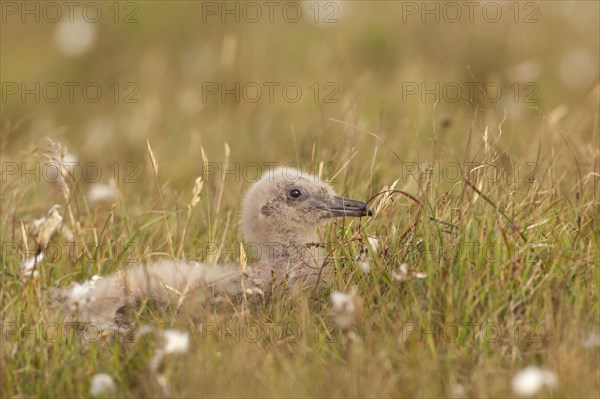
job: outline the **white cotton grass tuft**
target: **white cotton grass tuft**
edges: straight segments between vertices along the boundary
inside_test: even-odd
[[[165,342],[163,349],[166,354],[185,353],[189,350],[189,333],[186,331],[180,331],[173,329],[168,329],[161,332]]]
[[[365,273],[369,273],[371,268],[370,261],[369,259],[364,259],[362,256],[362,250],[361,253],[358,257],[356,261],[356,263],[359,269]]]
[[[163,344],[155,352],[153,357],[150,362],[150,368],[155,371],[158,370],[166,355],[175,354],[183,354],[188,352],[189,348],[189,333],[186,331],[181,331],[174,329],[167,329],[159,332],[159,334],[163,339]]]
[[[397,271],[392,271],[391,275],[393,281],[398,282],[404,282],[409,281],[415,279],[423,279],[427,277],[427,274],[423,272],[415,272],[409,273],[409,267],[407,263],[402,263]]]
[[[98,373],[93,376],[90,387],[90,395],[93,396],[111,395],[117,392],[117,386],[111,376],[105,373]]]
[[[332,312],[335,322],[341,329],[345,330],[351,327],[355,319],[356,307],[354,291],[348,294],[337,291],[334,291],[330,296],[332,304]]]
[[[59,214],[60,205],[56,204],[49,209],[46,217],[34,220],[28,227],[28,234],[34,239],[39,250],[45,249],[52,237],[58,232],[61,227],[63,222],[63,217]]]
[[[379,242],[377,238],[373,236],[369,236],[368,239],[368,241],[374,253],[377,253],[378,251],[379,246]]]
[[[391,276],[392,276],[392,280],[398,282],[404,282],[408,280],[408,266],[406,263],[402,263],[404,264],[401,264],[398,270],[399,271],[392,271]]]
[[[38,279],[40,275],[39,272],[39,267],[44,257],[43,251],[48,245],[53,236],[60,231],[63,226],[63,217],[59,214],[60,205],[55,204],[49,210],[46,216],[32,221],[27,227],[27,234],[23,223],[21,231],[25,245],[29,235],[34,240],[36,245],[35,250],[36,255],[32,257],[23,260],[20,267],[20,277],[22,282],[26,282],[30,279]],[[63,227],[64,232],[67,237],[70,230]]]
[[[20,274],[21,281],[25,283],[30,279],[36,280],[39,279],[40,273],[37,269],[44,258],[44,253],[39,253],[38,255],[31,258],[26,259],[21,263]]]
[[[93,206],[100,203],[114,203],[118,196],[119,191],[113,179],[107,184],[99,183],[95,183],[91,185],[86,195],[87,200],[89,204]]]
[[[543,389],[545,388],[552,389],[556,388],[558,384],[558,376],[553,371],[540,368],[536,366],[528,366],[516,373],[511,382],[512,392],[519,396],[528,397],[535,395]]]
[[[96,24],[86,21],[80,16],[76,16],[70,20],[67,18],[59,22],[56,28],[55,35],[55,43],[59,51],[63,54],[69,56],[79,56],[89,51],[95,43],[97,34],[96,29]]]
[[[371,261],[372,257],[368,247],[366,245],[362,244],[360,249],[359,254],[356,260],[356,264],[360,270],[361,270],[365,273],[369,273],[371,269]],[[379,242],[377,238],[373,236],[369,236],[367,240],[373,252],[373,253],[377,253],[379,246]]]

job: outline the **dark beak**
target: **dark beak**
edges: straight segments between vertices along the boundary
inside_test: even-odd
[[[367,208],[367,204],[361,201],[339,197],[335,196],[331,204],[326,209],[330,214],[331,217],[343,217],[341,216],[355,217],[372,216],[372,211]]]

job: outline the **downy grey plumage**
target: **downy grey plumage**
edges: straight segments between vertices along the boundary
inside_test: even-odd
[[[332,218],[345,216],[358,217],[372,215],[364,202],[337,197],[331,186],[315,177],[293,168],[279,168],[270,171],[250,187],[243,202],[240,222],[245,241],[258,250],[260,260],[247,266],[244,273],[239,266],[220,266],[187,261],[162,260],[155,263],[130,267],[105,277],[96,276],[81,284],[75,283],[67,290],[58,291],[56,298],[66,320],[88,323],[95,323],[102,328],[109,328],[114,325],[117,312],[124,306],[146,298],[162,302],[180,303],[185,297],[204,295],[210,300],[217,296],[233,298],[241,296],[245,292],[267,294],[276,286],[281,284],[296,289],[313,286],[322,274],[321,268],[323,257],[321,249],[313,244],[319,241],[315,229],[320,224]]]

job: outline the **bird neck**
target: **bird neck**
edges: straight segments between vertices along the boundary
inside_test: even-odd
[[[280,282],[284,281],[288,284],[302,287],[307,286],[313,286],[319,277],[324,258],[321,249],[318,244],[313,240],[301,243],[297,241],[282,241],[280,240],[276,242],[262,243],[260,247],[261,253],[261,260],[265,263],[275,279],[274,281]]]
[[[315,231],[311,231],[291,231],[279,232],[274,236],[275,238],[258,243],[261,256],[261,260],[266,261],[274,267],[285,266],[314,260],[315,250],[316,246],[312,245],[318,241],[318,237]]]

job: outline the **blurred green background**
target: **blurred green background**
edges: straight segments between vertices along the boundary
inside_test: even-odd
[[[191,179],[201,173],[201,145],[210,161],[222,162],[225,141],[231,146],[230,162],[298,162],[312,170],[316,161],[344,163],[353,146],[358,150],[348,169],[366,173],[373,164],[398,176],[403,162],[464,161],[470,135],[481,138],[485,130],[512,162],[540,161],[540,168],[561,162],[570,178],[575,178],[574,155],[583,171],[591,171],[598,149],[599,2],[586,1],[508,2],[377,2],[243,2],[149,1],[79,3],[3,2],[1,51],[2,109],[2,155],[5,160],[21,161],[38,148],[45,148],[45,136],[63,142],[81,163],[93,161],[102,165],[104,183],[109,179],[108,168],[115,162],[136,162],[141,176],[149,172],[146,139],[153,145],[162,173],[174,186],[191,185]],[[287,101],[281,89],[287,84],[302,88],[297,102]],[[233,88],[240,83],[239,99],[220,90]],[[102,88],[97,103],[84,96],[95,97],[95,87]],[[482,94],[481,86],[488,87],[491,101]],[[214,95],[205,90],[216,85],[220,91]],[[270,102],[267,83],[275,86]],[[73,85],[73,100],[69,99],[69,84]],[[263,90],[256,102],[256,85]],[[55,103],[57,85],[63,89]],[[136,193],[143,187],[129,185]],[[463,91],[457,98],[456,86]]]

